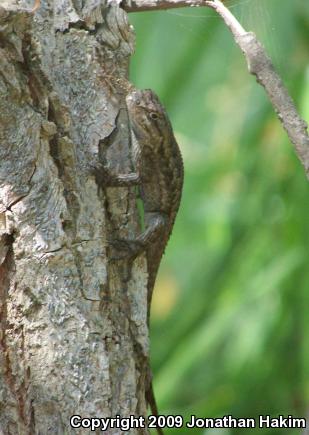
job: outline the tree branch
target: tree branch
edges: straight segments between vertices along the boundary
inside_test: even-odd
[[[193,6],[205,6],[214,9],[221,17],[234,36],[235,41],[241,49],[246,59],[250,74],[255,75],[258,83],[263,86],[279,119],[282,124],[295,148],[297,154],[305,169],[307,177],[309,178],[309,139],[306,122],[299,115],[293,101],[265,51],[261,43],[257,40],[256,35],[252,32],[247,32],[241,25],[233,15],[220,0],[124,0],[122,3],[123,8],[128,12],[134,12],[152,10],[157,10]]]
[[[175,8],[190,7],[211,6],[207,4],[213,1],[203,0],[123,0],[121,3],[123,9],[129,12],[138,12],[156,10],[163,10]]]

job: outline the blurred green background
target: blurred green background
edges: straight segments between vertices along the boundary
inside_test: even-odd
[[[309,227],[309,185],[302,168],[263,91],[247,71],[244,59],[227,29],[213,11],[203,8],[189,8],[170,11],[129,14],[136,31],[136,53],[131,64],[131,78],[138,88],[154,88],[168,111],[183,154],[185,169],[185,182],[182,203],[173,233],[161,266],[153,303],[151,328],[154,387],[161,414],[182,414],[187,420],[192,413],[200,417],[216,417],[231,414],[236,417],[256,417],[260,414],[305,416],[309,407],[309,269],[308,265]],[[309,72],[308,68],[309,16],[309,0],[248,0],[229,2],[231,9],[247,29],[255,31],[267,49],[304,118],[309,121]],[[205,430],[192,428],[189,433],[225,435],[245,433],[300,434],[301,430],[257,429]],[[176,430],[165,430],[168,435]],[[186,434],[188,429],[177,430]]]

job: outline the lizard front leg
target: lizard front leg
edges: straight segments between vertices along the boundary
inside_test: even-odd
[[[109,167],[104,165],[100,163],[95,163],[97,164],[91,165],[91,172],[94,176],[97,184],[100,188],[115,187],[128,187],[135,186],[140,184],[140,176],[138,172],[134,172],[127,174],[113,174]]]
[[[111,242],[112,247],[119,251],[126,252],[131,257],[135,257],[142,253],[150,244],[164,234],[164,231],[168,223],[168,216],[161,212],[149,212],[149,211],[144,214],[145,230],[134,239],[116,239]],[[134,172],[127,174],[113,174],[108,167],[100,164],[93,167],[93,172],[95,176],[97,185],[105,188],[108,187],[126,187],[139,186],[141,183],[141,178],[138,172]],[[123,254],[118,257],[115,253],[112,257],[118,258],[122,258]]]

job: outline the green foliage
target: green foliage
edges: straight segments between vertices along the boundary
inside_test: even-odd
[[[309,187],[302,168],[263,91],[249,75],[243,58],[229,32],[218,17],[211,10],[191,8],[173,11],[132,14],[130,18],[136,30],[137,48],[131,71],[132,79],[139,88],[153,88],[168,109],[184,157],[185,183],[182,203],[173,234],[165,255],[155,293],[152,317],[152,357],[154,373],[154,385],[161,414],[182,414],[187,420],[192,413],[200,417],[213,417],[231,414],[237,417],[256,417],[260,414],[305,416],[309,399],[309,269],[307,265],[309,238],[308,224],[309,204]],[[247,29],[256,31],[268,50],[304,117],[309,120],[309,87],[307,42],[308,38],[309,9],[306,0],[250,0],[231,7]],[[235,430],[214,432],[227,435],[247,432]],[[262,433],[279,434],[283,431],[264,429]],[[260,429],[251,429],[250,434],[261,433]],[[206,433],[199,428],[190,433]],[[288,434],[300,433],[292,430]]]

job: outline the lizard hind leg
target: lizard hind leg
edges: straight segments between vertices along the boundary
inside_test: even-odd
[[[153,242],[157,240],[165,233],[165,229],[167,225],[168,221],[167,217],[165,214],[158,212],[146,212],[144,220],[145,220],[145,230],[138,236],[137,241],[146,248]]]
[[[117,239],[109,241],[109,246],[111,249],[110,255],[111,259],[118,260],[116,259],[130,258],[132,259],[136,257],[147,250],[151,246],[156,245],[156,241],[161,241],[161,237],[165,234],[165,230],[167,223],[167,219],[165,215],[160,213],[155,213],[147,213],[147,216],[145,216],[145,220],[146,228],[140,235],[135,238],[127,239]]]

